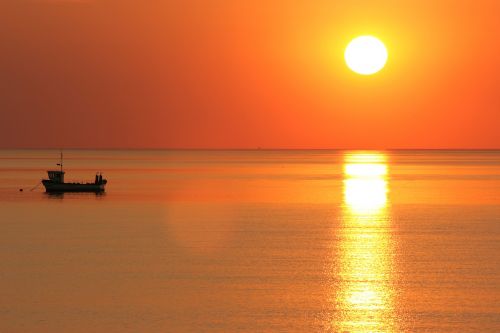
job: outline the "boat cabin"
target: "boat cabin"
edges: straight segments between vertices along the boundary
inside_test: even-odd
[[[64,178],[65,172],[63,171],[58,171],[50,170],[52,171],[47,171],[49,179],[50,180],[55,183],[64,183]]]

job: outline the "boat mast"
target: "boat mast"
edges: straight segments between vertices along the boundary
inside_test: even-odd
[[[63,170],[63,153],[61,148],[60,155],[60,163],[56,164],[59,166],[60,166],[60,171],[62,174]]]

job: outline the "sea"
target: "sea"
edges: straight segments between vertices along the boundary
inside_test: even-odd
[[[63,150],[66,181],[93,181],[98,172],[109,181],[104,194],[46,194],[40,182],[47,170],[58,169],[59,150],[0,150],[0,332],[107,332],[361,332],[500,332],[500,151],[408,150],[382,151],[287,150]]]

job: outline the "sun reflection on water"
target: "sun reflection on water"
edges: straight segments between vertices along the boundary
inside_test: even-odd
[[[393,316],[393,292],[391,286],[391,243],[389,230],[390,224],[390,218],[388,208],[388,168],[386,155],[382,153],[349,153],[344,156],[344,208],[340,250],[340,276],[341,282],[340,291],[337,295],[337,303],[341,311],[341,318],[335,323],[339,332],[395,332]]]

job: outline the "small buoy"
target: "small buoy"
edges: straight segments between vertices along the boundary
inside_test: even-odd
[[[23,192],[23,189],[21,188],[18,190],[21,192]]]

